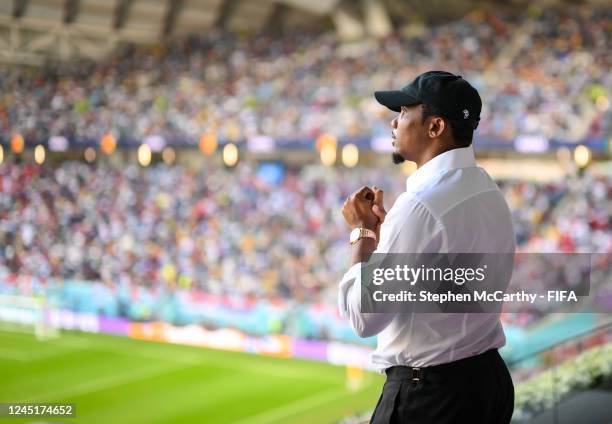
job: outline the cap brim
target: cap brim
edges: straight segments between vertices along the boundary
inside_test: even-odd
[[[394,90],[390,91],[376,91],[374,94],[375,99],[381,104],[385,106],[391,110],[396,112],[400,112],[402,106],[412,106],[421,103],[419,100],[399,90]]]

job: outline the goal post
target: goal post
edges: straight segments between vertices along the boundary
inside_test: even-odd
[[[21,332],[26,333],[33,333],[38,340],[44,340],[58,336],[58,329],[51,325],[47,320],[46,313],[47,309],[46,298],[42,297],[11,295],[0,295],[0,329],[7,331]]]

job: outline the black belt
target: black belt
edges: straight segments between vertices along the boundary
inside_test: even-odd
[[[388,367],[385,371],[388,380],[396,381],[409,380],[416,384],[429,377],[442,376],[447,376],[477,369],[478,365],[482,364],[482,361],[487,361],[493,359],[501,359],[497,349],[492,349],[483,353],[470,357],[447,363],[425,367],[397,366]]]

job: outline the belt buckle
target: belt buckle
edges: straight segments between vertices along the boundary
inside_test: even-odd
[[[420,381],[423,379],[423,372],[422,368],[418,367],[413,367],[412,370],[412,380],[415,385]]]

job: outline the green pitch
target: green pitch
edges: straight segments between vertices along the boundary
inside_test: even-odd
[[[311,361],[284,359],[135,340],[115,336],[65,332],[58,338],[41,342],[28,334],[0,332],[0,403],[19,402],[39,402],[72,403],[76,405],[76,418],[62,419],[43,417],[26,419],[0,418],[2,423],[47,422],[84,423],[226,423],[249,424],[280,423],[333,423],[345,416],[373,408],[379,396],[383,381],[381,376],[365,373],[363,386],[357,391],[346,390],[346,368]]]

